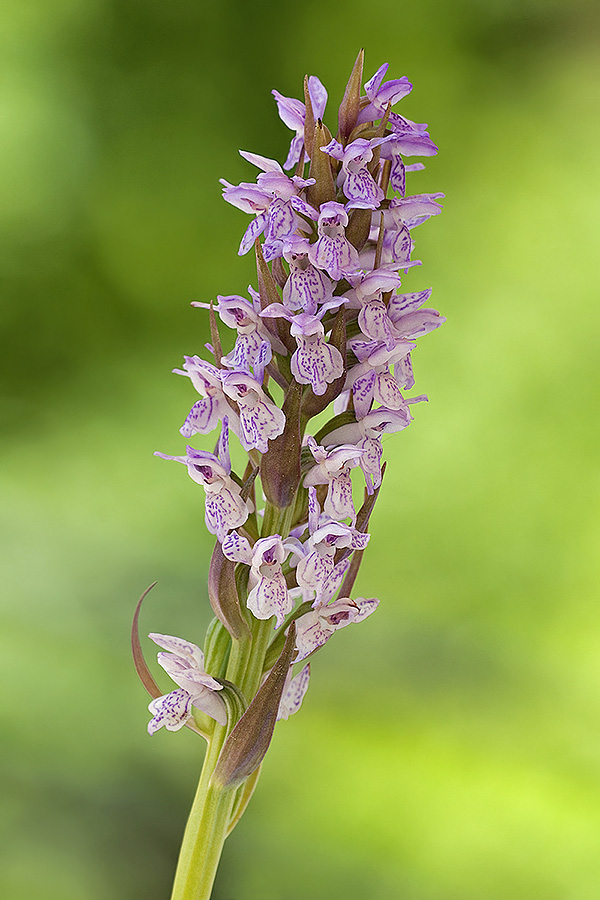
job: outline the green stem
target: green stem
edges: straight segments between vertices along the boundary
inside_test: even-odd
[[[180,852],[171,900],[209,900],[225,840],[229,829],[235,794],[233,790],[213,787],[211,777],[228,731],[227,727],[217,725],[211,741],[208,746],[200,780],[186,827]]]

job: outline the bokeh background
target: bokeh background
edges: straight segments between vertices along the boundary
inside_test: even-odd
[[[412,192],[443,190],[445,214],[418,229],[418,254],[425,266],[409,274],[410,290],[434,285],[435,304],[449,319],[442,330],[423,340],[415,356],[417,389],[430,394],[409,430],[387,441],[388,477],[372,525],[373,537],[357,588],[383,600],[376,617],[337,636],[314,662],[312,684],[301,714],[279,726],[254,801],[225,849],[215,900],[388,900],[589,900],[600,897],[600,668],[598,414],[599,85],[597,7],[591,0],[440,0],[281,4],[227,0],[6,0],[2,15],[0,234],[2,239],[2,541],[0,894],[4,900],[160,900],[167,897],[179,841],[201,763],[201,743],[190,733],[146,735],[146,697],[129,660],[128,633],[135,600],[150,581],[159,580],[143,612],[142,630],[181,634],[200,642],[209,618],[205,584],[211,541],[203,526],[203,496],[181,469],[153,458],[152,451],[182,452],[178,428],[195,397],[188,382],[169,374],[184,354],[202,352],[206,322],[189,301],[244,291],[252,276],[252,260],[235,254],[247,217],[221,201],[218,179],[253,180],[256,172],[236,154],[239,147],[284,160],[290,135],[278,119],[270,89],[299,97],[304,72],[321,76],[335,106],[360,45],[365,46],[367,75],[389,60],[391,78],[407,74],[416,86],[400,111],[428,124],[441,152],[411,183]]]

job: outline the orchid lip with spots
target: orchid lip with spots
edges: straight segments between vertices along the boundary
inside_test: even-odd
[[[417,192],[422,162],[406,162],[405,157],[434,155],[437,151],[426,126],[413,122],[394,108],[414,87],[405,75],[387,80],[387,62],[365,79],[362,50],[358,55],[337,114],[332,114],[327,90],[316,75],[306,77],[302,97],[291,98],[273,89],[278,115],[293,134],[285,162],[243,150],[251,180],[235,185],[221,178],[224,200],[250,219],[240,231],[239,256],[255,251],[257,280],[243,295],[230,282],[222,295],[194,300],[211,330],[206,359],[193,346],[177,373],[189,379],[197,397],[179,430],[186,449],[173,434],[172,454],[157,450],[156,456],[184,464],[202,503],[206,528],[216,539],[208,573],[208,595],[214,614],[202,648],[191,641],[152,632],[149,637],[161,648],[157,661],[176,688],[160,688],[145,662],[137,634],[138,606],[132,643],[137,671],[151,695],[149,734],[190,728],[207,741],[205,760],[176,871],[172,900],[209,900],[223,843],[249,802],[277,722],[287,720],[301,710],[311,677],[319,679],[318,658],[330,641],[344,642],[343,628],[365,622],[378,609],[379,599],[355,595],[354,585],[370,543],[369,520],[384,483],[386,440],[408,428],[428,397],[409,393],[415,385],[412,357],[419,341],[446,320],[428,304],[432,290],[422,284],[413,231],[441,211],[441,193]]]

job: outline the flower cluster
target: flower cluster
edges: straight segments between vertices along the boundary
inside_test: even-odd
[[[376,598],[350,597],[363,552],[369,540],[368,520],[382,482],[382,436],[404,430],[412,420],[411,406],[427,397],[406,395],[414,386],[412,355],[417,339],[445,321],[436,310],[426,307],[431,290],[403,291],[403,278],[421,262],[413,258],[415,228],[441,211],[438,193],[406,194],[407,174],[424,168],[421,162],[406,163],[407,158],[437,153],[426,127],[391,111],[413,88],[406,77],[386,81],[387,63],[362,86],[362,53],[354,68],[339,109],[336,137],[326,127],[327,90],[315,75],[306,79],[303,102],[273,91],[281,119],[294,132],[286,164],[244,150],[240,154],[259,171],[255,181],[235,185],[223,180],[223,199],[252,217],[240,242],[239,255],[255,250],[258,287],[248,287],[248,297],[232,294],[194,305],[210,312],[212,361],[188,355],[177,373],[188,377],[199,396],[179,431],[188,440],[220,430],[214,454],[188,445],[184,455],[156,455],[185,464],[190,477],[205,489],[205,525],[218,541],[219,586],[229,571],[228,601],[211,597],[216,615],[234,641],[243,632],[255,636],[260,622],[269,623],[272,648],[280,647],[294,622],[295,662],[307,659],[343,627],[365,620],[378,606]],[[194,645],[169,636],[151,635],[166,651],[159,660],[179,689],[152,701],[151,733],[164,724],[171,731],[187,723],[195,707],[222,724],[226,721],[222,679],[205,673],[202,652]],[[279,694],[278,718],[286,718],[298,709],[309,682],[308,664],[294,675],[290,664]],[[233,472],[228,449],[233,434],[247,455],[246,471]],[[263,679],[267,678],[278,656],[265,643]],[[363,479],[364,502],[355,503]],[[232,336],[224,339],[217,317]],[[313,417],[319,416],[319,428],[311,429]]]

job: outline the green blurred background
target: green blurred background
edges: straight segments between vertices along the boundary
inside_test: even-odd
[[[359,46],[365,45],[368,75],[388,60],[391,78],[407,74],[416,86],[400,111],[429,125],[441,152],[410,184],[411,191],[443,190],[445,213],[417,231],[417,256],[425,262],[405,280],[411,291],[433,285],[435,305],[449,318],[443,329],[423,341],[414,357],[418,389],[431,397],[409,430],[387,441],[388,471],[358,589],[383,600],[376,617],[337,636],[314,662],[312,684],[301,714],[279,727],[256,796],[225,850],[215,900],[388,900],[589,900],[600,897],[600,607],[598,603],[598,391],[599,85],[597,8],[591,0],[483,0],[275,5],[228,0],[7,0],[3,10],[0,228],[2,239],[2,531],[4,592],[0,654],[2,747],[0,896],[5,900],[164,900],[168,895],[177,848],[201,763],[200,742],[190,733],[146,735],[146,698],[129,661],[128,632],[135,599],[153,579],[159,582],[144,609],[142,628],[201,639],[210,614],[204,588],[211,543],[203,524],[203,497],[181,469],[153,458],[152,451],[182,452],[178,428],[195,397],[188,382],[169,374],[184,354],[202,353],[206,319],[188,301],[244,291],[253,274],[251,260],[235,254],[247,217],[221,201],[217,178],[252,180],[256,172],[236,154],[239,147],[284,160],[290,135],[278,119],[270,89],[299,97],[304,72],[320,75],[335,107]]]

